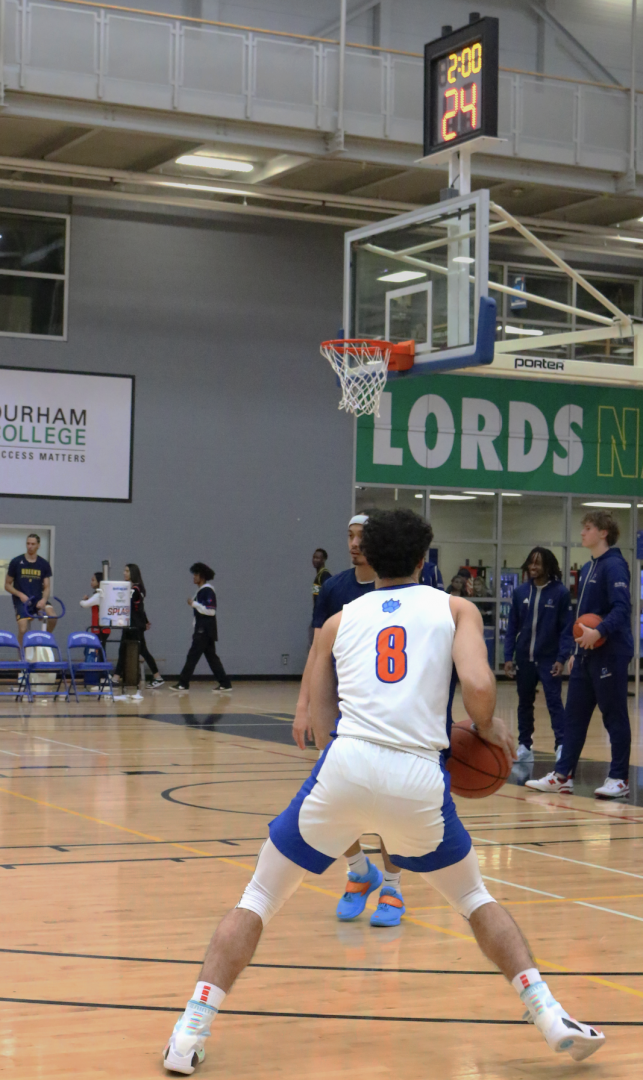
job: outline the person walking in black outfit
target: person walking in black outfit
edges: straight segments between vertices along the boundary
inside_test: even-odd
[[[197,562],[190,567],[197,590],[193,598],[188,598],[187,603],[192,607],[194,614],[194,630],[192,642],[177,684],[171,687],[172,690],[184,691],[189,689],[190,680],[201,657],[205,657],[219,686],[214,688],[214,692],[229,692],[233,689],[216,650],[216,642],[218,638],[216,614],[216,596],[213,586],[209,584],[216,574],[210,567],[201,562]]]
[[[130,601],[130,628],[123,630],[119,650],[115,674],[121,681],[124,675],[126,646],[127,640],[137,640],[139,644],[139,650],[152,673],[151,688],[158,689],[164,685],[164,681],[158,670],[156,663],[147,646],[145,638],[145,631],[151,628],[144,607],[146,591],[138,564],[126,564],[123,579],[131,582],[132,589]]]

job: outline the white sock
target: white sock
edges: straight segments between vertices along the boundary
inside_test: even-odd
[[[512,985],[518,994],[522,995],[523,991],[533,984],[542,983],[542,977],[539,971],[534,968],[529,968],[519,973],[512,979]]]
[[[218,1011],[226,996],[226,992],[208,982],[198,981],[191,1000],[208,1006],[216,1011]]]
[[[392,888],[399,892],[401,879],[401,871],[395,872],[390,872],[384,869],[383,880],[383,886]]]
[[[347,857],[347,860],[349,872],[355,873],[359,876],[365,876],[368,872],[368,861],[363,851],[360,849],[359,853],[353,856]]]

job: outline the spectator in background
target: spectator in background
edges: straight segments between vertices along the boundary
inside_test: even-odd
[[[18,638],[21,644],[25,633],[28,629],[30,621],[39,617],[43,612],[51,616],[55,614],[48,602],[51,585],[52,570],[48,561],[38,555],[40,537],[32,532],[26,539],[26,552],[22,555],[14,557],[9,564],[5,580],[5,590],[11,594],[18,627]],[[50,619],[46,627],[50,633],[55,626],[55,619]]]
[[[576,643],[576,654],[570,661],[570,676],[566,706],[562,753],[555,770],[542,779],[528,781],[527,786],[534,790],[573,794],[573,776],[582,752],[593,712],[598,704],[611,743],[611,760],[608,778],[593,792],[598,799],[615,799],[629,795],[629,769],[631,734],[627,697],[629,664],[634,651],[631,618],[630,573],[627,561],[616,544],[620,528],[610,513],[604,510],[588,511],[582,520],[581,543],[590,553],[592,559],[582,567],[579,577],[579,597],[575,619],[591,613],[600,617],[601,621],[596,628],[586,627]],[[600,638],[605,638],[603,645],[596,646]],[[574,644],[570,638],[569,653]]]
[[[217,604],[215,591],[210,583],[216,574],[206,563],[197,562],[190,567],[197,590],[193,598],[188,598],[187,603],[194,611],[194,628],[193,639],[177,684],[173,685],[170,689],[177,691],[189,690],[190,681],[201,657],[205,657],[219,685],[214,688],[214,692],[231,692],[232,685],[216,652],[216,643],[218,636],[216,613]]]
[[[458,571],[453,577],[449,586],[447,587],[446,592],[452,595],[466,597],[470,596],[470,580],[471,576],[469,571],[462,567]]]
[[[90,583],[93,593],[91,596],[85,595],[80,602],[80,607],[91,609],[91,632],[98,637],[103,649],[106,649],[107,640],[111,632],[109,627],[101,627],[99,623],[99,606],[101,595],[99,590],[103,577],[103,572],[96,572],[92,575]]]
[[[326,562],[328,558],[328,554],[324,548],[317,548],[314,553],[312,559],[312,564],[316,571],[316,575],[312,586],[313,606],[312,616],[314,620],[315,609],[320,590],[326,580],[332,576],[331,572],[326,568]],[[309,633],[309,648],[312,642],[314,631],[313,623],[311,622]]]
[[[131,608],[130,619],[130,629],[123,629],[119,650],[119,654],[115,672],[117,679],[122,680],[124,674],[125,658],[125,642],[133,639],[138,641],[140,654],[146,662],[152,673],[151,688],[158,689],[164,685],[164,681],[158,670],[156,663],[147,646],[145,638],[145,633],[151,626],[146,614],[144,605],[146,591],[138,564],[126,564],[123,576],[123,580],[131,582],[132,590],[130,601]]]
[[[473,599],[478,600],[489,597],[492,595],[490,590],[487,585],[486,580],[481,575],[477,575],[472,580],[472,591],[471,595]],[[476,603],[482,617],[484,626],[490,626],[494,625],[494,618],[495,610],[493,604]]]
[[[572,610],[569,590],[563,585],[561,569],[553,552],[545,547],[534,547],[521,567],[528,579],[515,589],[513,593],[504,645],[505,673],[510,679],[515,677],[518,694],[518,726],[519,732],[518,761],[533,762],[534,704],[538,681],[542,684],[554,734],[556,761],[561,755],[564,727],[564,707],[562,701],[562,672],[571,649]]]

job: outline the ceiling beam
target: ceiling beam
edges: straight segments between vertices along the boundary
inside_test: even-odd
[[[100,128],[93,128],[70,140],[66,140],[46,154],[44,156],[43,160],[50,161],[54,161],[58,159],[61,154],[73,148],[82,144],[91,139],[100,133]]]
[[[365,2],[359,4],[348,10],[346,21],[348,23],[371,10],[380,7],[381,0],[365,0]],[[313,36],[318,37],[328,37],[340,28],[340,21],[339,17],[332,21],[323,25],[320,29],[315,32]]]
[[[528,6],[543,22],[553,30],[556,37],[560,40],[571,55],[593,79],[598,79],[598,81],[611,83],[618,86],[622,85],[608,69],[562,24],[550,13],[543,2],[536,0],[527,0]]]

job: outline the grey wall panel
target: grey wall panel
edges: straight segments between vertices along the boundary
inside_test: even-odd
[[[85,625],[77,600],[87,591],[88,577],[106,555],[119,573],[125,561],[140,562],[149,593],[150,646],[165,671],[178,672],[189,643],[192,622],[186,600],[192,588],[188,567],[194,559],[210,560],[217,572],[222,659],[231,672],[256,674],[301,671],[305,660],[313,571],[309,560],[316,545],[327,547],[333,571],[348,566],[344,535],[351,505],[353,422],[337,409],[338,391],[328,366],[319,355],[319,341],[336,333],[341,321],[342,237],[339,229],[298,223],[230,220],[204,221],[195,216],[153,215],[86,207],[74,213],[72,222],[69,339],[67,343],[4,339],[3,362],[27,366],[135,374],[137,380],[133,503],[115,504],[1,498],[0,509],[4,522],[56,524],[55,589],[70,606],[61,634]],[[11,625],[10,600],[0,600],[0,625]],[[288,668],[281,667],[282,652],[291,655]]]
[[[182,84],[185,89],[215,94],[242,95],[245,89],[245,64],[246,39],[244,35],[212,30],[200,27],[183,26],[182,31]]]
[[[93,75],[97,70],[97,50],[98,44],[96,12],[71,7],[65,10],[51,5],[32,3],[30,7],[29,38],[27,53],[27,63],[34,68]],[[52,41],[56,41],[56,50],[52,50]]]

